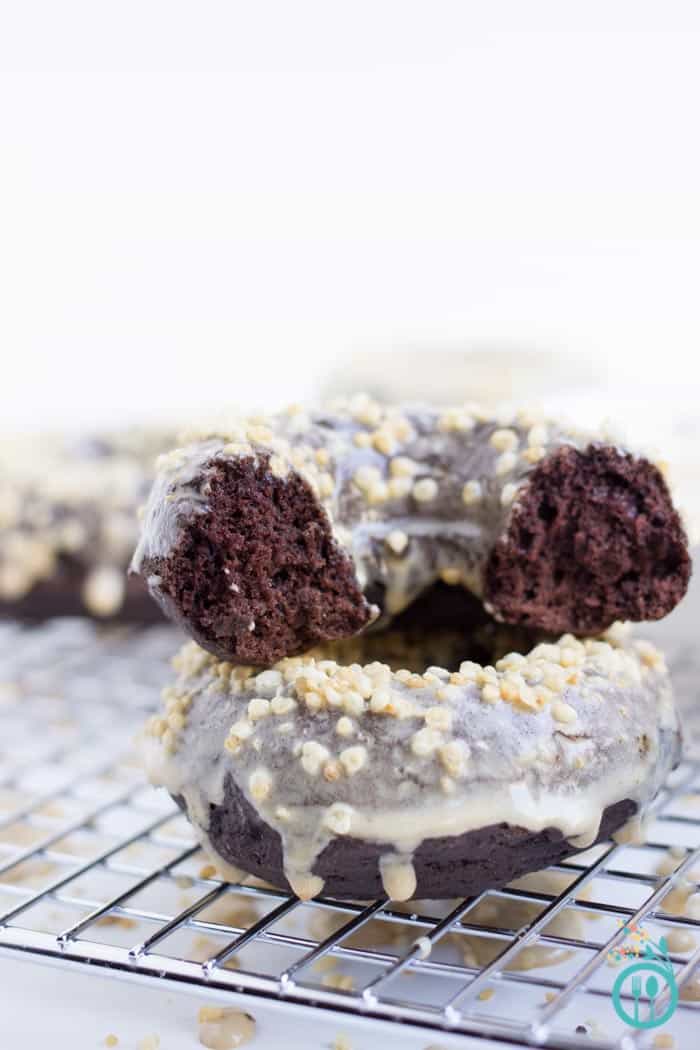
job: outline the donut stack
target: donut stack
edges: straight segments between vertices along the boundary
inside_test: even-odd
[[[143,735],[143,754],[151,779],[176,797],[223,876],[234,880],[249,872],[308,899],[321,893],[342,898],[439,898],[473,894],[553,863],[612,834],[643,811],[678,760],[681,739],[664,657],[649,643],[635,640],[619,622],[654,620],[667,615],[685,594],[691,570],[686,534],[665,480],[665,465],[632,452],[605,434],[584,434],[524,412],[497,419],[470,404],[451,409],[383,405],[359,395],[312,413],[299,408],[193,435],[159,462],[132,568],[141,574],[159,605],[193,637],[175,659],[177,677]]]

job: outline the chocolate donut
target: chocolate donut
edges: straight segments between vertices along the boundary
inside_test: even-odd
[[[236,880],[243,871],[292,890],[304,900],[320,894],[365,900],[383,893],[396,900],[471,895],[557,861],[611,835],[650,801],[679,757],[680,733],[663,656],[649,643],[635,642],[616,630],[603,639],[580,641],[570,635],[498,658],[492,667],[464,660],[456,671],[432,665],[422,674],[407,667],[393,671],[386,657],[401,665],[408,654],[425,667],[426,652],[411,637],[369,636],[327,646],[303,657],[286,658],[265,672],[220,662],[190,641],[176,658],[177,682],[164,691],[164,711],[149,720],[142,737],[143,756],[151,779],[177,798],[224,877]],[[451,663],[463,642],[442,631],[436,658]],[[494,658],[505,641],[500,628],[486,628]]]
[[[137,509],[146,497],[153,478],[156,455],[172,444],[172,433],[135,429],[75,440],[63,435],[36,435],[0,440],[0,615],[35,621],[54,616],[89,615],[97,619],[144,622],[162,620],[162,614],[141,579],[126,575],[138,534]]]
[[[234,425],[227,433],[204,434],[163,458],[147,507],[132,568],[144,576],[155,599],[199,644],[221,658],[263,667],[325,641],[351,636],[372,624],[384,626],[439,579],[472,592],[498,620],[552,633],[598,634],[616,620],[650,621],[666,615],[683,596],[691,573],[686,537],[660,468],[599,436],[582,435],[522,414],[497,421],[472,406],[449,410],[383,406],[362,396],[311,414],[298,410]]]

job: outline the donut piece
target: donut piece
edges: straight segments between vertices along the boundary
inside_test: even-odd
[[[164,610],[202,646],[221,658],[263,667],[329,640],[348,637],[372,625],[385,626],[439,580],[467,590],[500,620],[554,633],[596,634],[617,620],[649,621],[666,615],[684,594],[691,571],[686,536],[659,467],[602,439],[573,433],[520,414],[505,425],[472,407],[453,410],[385,407],[362,396],[313,414],[293,410],[264,421],[238,423],[225,434],[205,434],[163,458],[147,507],[132,569],[141,573]]]
[[[88,615],[100,620],[147,622],[162,620],[162,613],[141,580],[126,575],[138,536],[137,508],[144,500],[152,482],[156,455],[172,444],[172,433],[136,429],[75,440],[65,435],[44,435],[0,440],[0,615],[35,621],[55,616]]]
[[[148,775],[181,803],[203,844],[225,876],[235,881],[242,870],[310,898],[321,893],[342,898],[439,898],[475,894],[552,863],[611,835],[635,814],[641,814],[679,758],[680,734],[668,674],[661,654],[652,645],[611,634],[605,639],[580,641],[568,635],[522,652],[508,652],[487,667],[465,660],[454,673],[449,669],[466,649],[465,640],[440,632],[437,645],[423,633],[423,646],[410,636],[388,634],[329,645],[301,658],[286,658],[264,672],[219,661],[190,641],[176,658],[177,682],[164,692],[164,711],[149,720],[141,740]],[[496,658],[513,636],[492,624],[480,638]],[[425,669],[427,652],[448,666],[430,666],[424,671],[391,668],[414,660]]]

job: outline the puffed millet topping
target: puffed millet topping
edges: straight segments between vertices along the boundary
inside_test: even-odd
[[[341,835],[349,833],[351,828],[353,811],[352,807],[343,803],[333,803],[328,809],[325,814],[323,820],[324,825],[330,830],[337,834]]]
[[[459,778],[465,774],[467,768],[470,752],[468,745],[464,741],[458,740],[452,740],[438,748],[438,757],[443,767],[450,777]]]
[[[427,726],[418,731],[411,737],[410,744],[411,750],[415,756],[426,757],[432,755],[437,749],[443,741],[441,734],[433,728]]]
[[[462,494],[462,501],[467,506],[477,504],[482,498],[482,486],[480,482],[476,480],[470,480],[463,485]]]
[[[377,714],[393,714],[394,710],[391,692],[389,688],[379,688],[373,692],[372,696],[369,703],[369,708],[372,713]]]
[[[271,473],[276,477],[281,478],[285,478],[289,472],[289,465],[285,459],[278,455],[271,455],[269,462],[269,468]]]
[[[335,730],[337,734],[343,737],[348,737],[353,735],[355,731],[355,726],[352,720],[346,716],[341,716],[338,720],[336,724]]]
[[[113,567],[102,567],[94,570],[89,574],[83,586],[82,593],[83,602],[90,612],[97,616],[111,616],[122,606],[126,587],[126,578],[124,572]]]
[[[406,498],[412,490],[412,479],[409,477],[392,477],[387,484],[387,492],[388,498],[397,500]]]
[[[380,428],[372,436],[372,446],[379,452],[389,457],[395,451],[396,443],[395,439],[392,434]]]
[[[413,498],[418,502],[429,502],[435,499],[438,493],[438,484],[433,478],[425,478],[418,481],[413,485],[412,492]]]
[[[253,730],[249,722],[241,720],[232,725],[224,746],[229,752],[234,754],[241,750],[243,743],[252,736]]]
[[[398,555],[402,554],[405,550],[409,541],[407,534],[401,530],[392,530],[386,537],[385,542],[392,552]]]
[[[357,422],[369,426],[377,426],[381,421],[384,410],[382,405],[365,394],[360,393],[356,395],[351,399],[350,410],[352,417]]]
[[[285,695],[280,695],[272,699],[270,703],[270,708],[273,714],[278,716],[287,714],[297,708],[298,704],[293,698]]]
[[[362,769],[366,765],[368,757],[367,749],[361,745],[355,745],[340,752],[339,759],[346,773],[350,776],[354,775]]]
[[[389,489],[387,483],[382,480],[371,486],[365,493],[368,504],[375,505],[384,502],[389,498]]]
[[[451,712],[448,708],[435,706],[427,709],[424,713],[424,718],[427,726],[432,729],[439,731],[447,731],[451,728],[452,722],[452,716]]]
[[[397,456],[390,461],[389,468],[389,473],[392,478],[411,478],[419,471],[419,465],[408,457],[401,456]]]
[[[500,501],[503,506],[508,506],[513,502],[517,494],[518,489],[518,485],[512,482],[509,482],[504,485],[501,492]]]
[[[557,721],[564,723],[570,723],[576,720],[577,716],[576,710],[570,705],[562,701],[557,700],[552,705],[551,709],[552,717]]]
[[[247,439],[252,443],[267,444],[272,441],[274,436],[272,430],[267,426],[263,424],[255,424],[247,428],[246,435]]]
[[[329,759],[323,766],[322,773],[325,780],[330,783],[338,781],[343,775],[343,768],[340,762],[336,759]]]
[[[251,721],[256,721],[268,717],[271,711],[271,705],[269,700],[261,698],[254,698],[249,701],[247,709],[248,717]]]
[[[250,1015],[240,1010],[233,1008],[202,1007],[198,1012],[199,1035],[199,1043],[210,1050],[232,1050],[250,1042],[255,1033],[255,1019]]]
[[[301,751],[301,764],[303,768],[309,775],[316,776],[318,775],[325,760],[330,757],[328,749],[324,746],[315,741],[308,741],[303,744]]]
[[[522,457],[527,463],[532,464],[539,462],[546,454],[545,449],[540,446],[531,446],[522,451]]]
[[[651,643],[643,640],[635,642],[635,647],[643,664],[644,665],[654,670],[666,670],[666,665],[664,655]]]
[[[514,430],[508,429],[498,429],[493,432],[489,440],[490,445],[499,452],[511,452],[518,447],[518,435]]]
[[[527,442],[530,447],[540,447],[546,444],[548,436],[547,426],[543,423],[537,423],[529,429],[527,436]]]
[[[459,674],[464,676],[469,680],[476,680],[478,674],[481,670],[481,665],[472,661],[463,661],[460,665]]]
[[[356,717],[362,714],[365,709],[365,703],[361,694],[353,690],[349,690],[343,697],[343,708],[347,715]]]
[[[495,473],[500,476],[509,473],[514,470],[517,464],[517,456],[512,452],[504,452],[497,458],[495,466]]]
[[[378,468],[366,465],[358,468],[353,475],[353,480],[358,487],[365,492],[369,491],[376,486],[382,481],[381,474]]]
[[[228,456],[244,456],[252,454],[252,447],[247,443],[239,441],[237,442],[229,442],[220,448],[221,454]],[[184,461],[184,457],[179,457],[178,462],[173,465],[179,467],[183,465]],[[161,469],[159,464],[156,465]]]
[[[263,769],[256,769],[251,775],[249,779],[249,789],[252,797],[257,801],[262,801],[269,797],[272,787],[272,779],[268,771]]]
[[[453,431],[460,432],[467,432],[473,429],[475,422],[473,414],[466,408],[458,407],[446,409],[438,421],[438,430],[445,432]]]
[[[272,670],[267,670],[258,674],[255,678],[255,687],[261,694],[268,693],[272,694],[283,685],[283,678],[279,671]]]
[[[220,1007],[201,1007],[198,1012],[198,1021],[201,1023],[206,1023],[220,1020],[224,1015],[224,1008]]]
[[[499,688],[496,684],[488,683],[481,688],[481,699],[488,703],[495,703],[501,699],[501,693]]]

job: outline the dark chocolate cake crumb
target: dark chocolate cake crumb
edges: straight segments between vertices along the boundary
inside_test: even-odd
[[[487,601],[503,621],[535,626],[554,633],[565,631],[583,635],[598,633],[617,620],[651,621],[667,615],[684,596],[692,569],[684,530],[660,471],[649,462],[608,447],[591,446],[584,452],[565,446],[548,457],[534,470],[516,505],[506,535],[498,541],[488,561],[485,578]]]
[[[301,653],[319,642],[354,635],[371,619],[371,607],[356,584],[353,562],[334,540],[327,517],[306,482],[298,474],[282,479],[270,472],[266,458],[257,466],[252,459],[219,460],[208,477],[207,511],[184,522],[178,545],[168,558],[147,560],[143,576],[158,575],[159,587],[155,593],[170,616],[182,623],[200,644],[223,659],[260,666],[269,665],[281,657]]]

